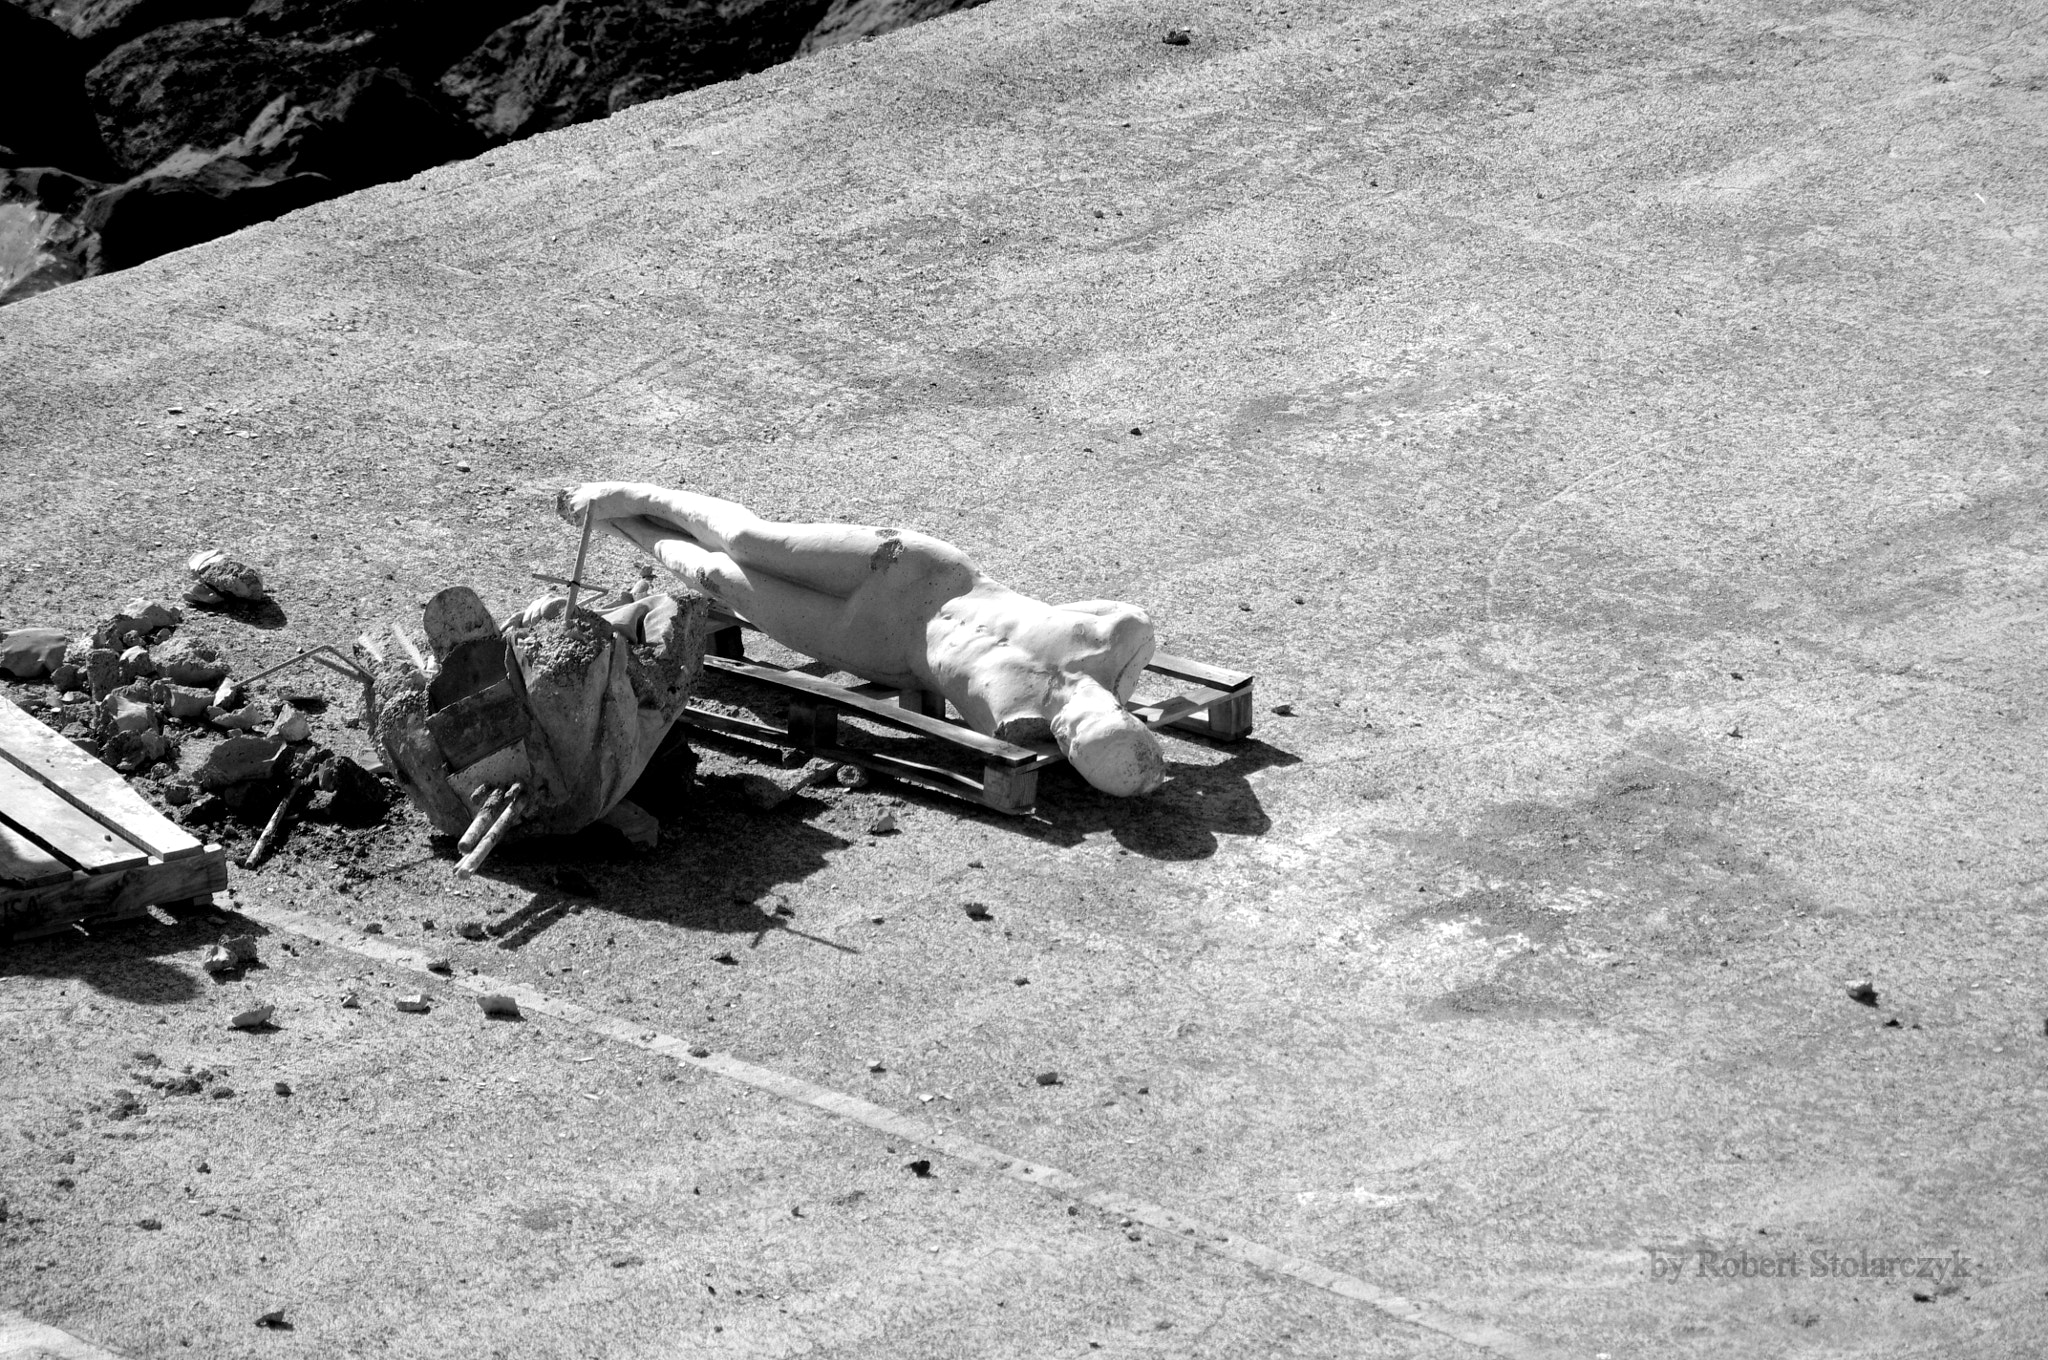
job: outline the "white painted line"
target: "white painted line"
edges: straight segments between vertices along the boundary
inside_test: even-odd
[[[566,1001],[521,984],[482,974],[454,977],[431,973],[427,966],[430,956],[301,912],[239,904],[240,913],[269,927],[314,939],[376,961],[412,970],[474,994],[500,993],[514,997],[523,1013],[543,1015],[863,1125],[1019,1181],[1168,1232],[1225,1257],[1367,1305],[1387,1315],[1510,1360],[1548,1360],[1559,1353],[1545,1344],[1404,1296],[1359,1278],[1274,1249],[1211,1224],[1050,1166],[1015,1157],[985,1144],[938,1130],[897,1111]]]
[[[123,1360],[119,1354],[97,1347],[55,1327],[40,1323],[4,1309],[0,1309],[0,1360]]]

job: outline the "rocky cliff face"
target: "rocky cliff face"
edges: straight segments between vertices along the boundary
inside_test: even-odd
[[[102,271],[121,268],[347,191],[478,153],[493,144],[607,115],[626,107],[755,71],[805,52],[870,37],[983,0],[559,0],[537,7],[524,0],[0,0],[0,305]]]

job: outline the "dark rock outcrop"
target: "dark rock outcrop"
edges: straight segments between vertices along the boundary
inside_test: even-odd
[[[988,0],[831,0],[829,7],[798,47],[801,55],[875,37],[959,10],[977,7]]]
[[[21,169],[0,169],[0,306],[95,274],[100,267],[97,237],[75,220],[87,198],[103,185],[46,166]]]
[[[829,6],[827,0],[558,0],[500,29],[441,78],[441,89],[459,104],[479,130],[494,139],[511,139],[587,121],[641,103],[762,69],[790,58]]]
[[[246,0],[13,0],[14,5],[51,22],[75,39],[87,66],[116,46],[152,29],[190,20],[234,16],[246,7]]]
[[[81,86],[86,60],[83,49],[56,24],[0,2],[0,164],[59,166],[84,176],[105,177],[114,169]]]

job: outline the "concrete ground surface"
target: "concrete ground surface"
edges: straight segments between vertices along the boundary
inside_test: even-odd
[[[1170,651],[1258,673],[1259,728],[1236,747],[1173,739],[1168,788],[1122,803],[1055,773],[1026,821],[880,785],[748,812],[739,751],[715,747],[647,857],[584,841],[513,848],[466,887],[414,817],[362,838],[308,832],[210,914],[0,954],[0,1306],[129,1355],[2024,1356],[2048,1349],[2043,809],[2043,228],[2048,192],[2048,45],[2033,5],[1152,4],[999,3],[424,174],[0,312],[0,625],[83,625],[108,604],[176,588],[187,552],[221,542],[263,564],[287,620],[271,631],[200,619],[247,667],[402,617],[455,581],[509,608],[574,553],[547,497],[583,478],[642,478],[729,494],[768,514],[921,527],[1033,594],[1143,602]],[[1410,1301],[1401,1313],[943,1149],[965,1137]],[[235,1089],[107,1113],[142,1051]],[[727,1056],[910,1119],[926,1142],[721,1072]],[[462,992],[472,968],[573,1008],[487,1022]],[[219,985],[196,967],[206,944],[253,924],[268,966]],[[707,1050],[704,1063],[607,1038],[618,1022]],[[274,1034],[225,1028],[247,996],[278,1004]],[[1892,1257],[1939,1258],[1941,1277],[1869,1274]],[[405,951],[448,954],[454,980],[418,973]],[[459,938],[468,919],[516,925],[498,941]]]

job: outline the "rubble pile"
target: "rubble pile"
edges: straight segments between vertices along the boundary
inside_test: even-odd
[[[177,605],[136,598],[77,637],[52,628],[27,627],[0,634],[0,677],[49,685],[50,699],[31,693],[19,696],[19,705],[93,756],[137,780],[184,825],[209,826],[228,819],[259,826],[295,791],[307,818],[355,828],[382,821],[391,801],[389,787],[359,763],[316,743],[311,709],[324,707],[324,701],[303,697],[276,703],[232,678],[230,663],[217,643],[182,632],[186,615]],[[195,580],[185,600],[202,606],[267,599],[260,573],[216,550],[194,556],[190,564]],[[202,739],[212,743],[187,776],[178,771],[186,743]]]

